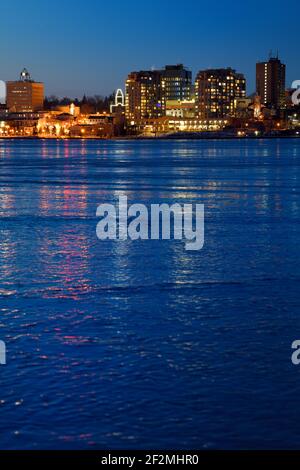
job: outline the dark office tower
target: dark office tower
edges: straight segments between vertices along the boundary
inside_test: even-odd
[[[125,102],[126,118],[131,124],[136,124],[136,122],[142,119],[153,118],[158,118],[165,115],[165,84],[161,77],[161,71],[141,71],[129,73],[126,83],[126,98]]]
[[[237,99],[246,97],[246,81],[244,75],[236,72],[236,71],[230,68],[225,69],[210,69],[199,72],[196,78],[195,87],[195,99],[196,115],[201,119],[217,119],[229,116],[234,116],[236,108]]]
[[[179,101],[191,100],[192,79],[192,72],[187,69],[181,64],[177,65],[167,65],[164,70],[161,71],[162,79],[165,83],[165,95],[166,101],[176,100]]]
[[[277,58],[270,58],[268,62],[257,63],[256,68],[256,83],[257,93],[260,97],[263,104],[270,108],[279,109],[284,106],[285,98],[285,86],[286,66]]]

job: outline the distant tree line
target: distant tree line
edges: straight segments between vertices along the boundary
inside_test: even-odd
[[[44,105],[44,109],[49,111],[53,109],[58,106],[67,106],[73,103],[81,108],[81,113],[85,114],[101,112],[108,112],[110,108],[110,104],[114,101],[114,94],[111,95],[104,97],[99,95],[89,96],[84,95],[81,100],[77,98],[73,99],[67,97],[59,98],[53,95],[45,98]]]

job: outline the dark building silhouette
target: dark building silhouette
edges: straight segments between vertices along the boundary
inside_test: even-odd
[[[256,89],[257,93],[261,99],[261,102],[266,106],[270,108],[279,109],[283,107],[285,103],[285,90],[286,66],[278,58],[270,58],[268,62],[261,62],[256,64]]]

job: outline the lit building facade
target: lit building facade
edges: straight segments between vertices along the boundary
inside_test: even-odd
[[[42,115],[42,113],[29,113],[7,113],[6,116],[0,116],[0,136],[32,136],[37,134],[37,126],[38,122]]]
[[[69,105],[64,105],[56,106],[54,109],[54,111],[61,113],[69,114],[74,117],[78,117],[80,114],[80,107],[75,105],[76,104],[72,103]]]
[[[256,85],[257,93],[261,100],[262,104],[269,108],[279,109],[285,106],[285,93],[286,71],[286,66],[277,58],[270,58],[268,62],[261,62],[256,64]]]
[[[164,70],[161,71],[162,80],[164,81],[165,85],[165,97],[166,101],[188,101],[191,99],[192,89],[192,72],[190,71],[181,64],[176,65],[167,65]]]
[[[195,115],[195,101],[193,100],[168,100],[170,101],[166,101],[166,116],[176,117],[187,118],[193,118]]]
[[[209,120],[202,120],[195,118],[184,118],[178,117],[166,116],[158,119],[145,119],[140,121],[137,129],[140,134],[147,136],[154,136],[178,133],[196,133],[216,131],[221,131],[231,122],[227,119]]]
[[[40,111],[43,109],[44,103],[44,84],[42,83],[34,82],[31,78],[29,74],[25,68],[20,75],[20,80],[16,81],[10,81],[6,83],[6,87],[7,97],[6,96],[7,107],[10,112],[25,113],[30,113]]]
[[[126,83],[126,96],[125,101],[126,115],[126,119],[129,125],[134,125],[138,121],[145,118],[158,118],[165,115],[165,83],[162,79],[160,71],[141,71],[129,73]]]
[[[195,87],[195,104],[196,116],[202,119],[222,119],[228,116],[234,116],[235,114],[237,100],[246,97],[246,81],[244,75],[236,72],[236,71],[230,68],[224,69],[210,69],[199,72],[196,78]]]

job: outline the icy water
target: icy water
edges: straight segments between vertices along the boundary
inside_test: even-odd
[[[216,141],[121,141],[117,142],[75,141],[0,141],[0,339],[7,343],[7,366],[0,366],[0,449],[181,449],[300,448],[300,368],[291,364],[291,343],[300,337],[300,140],[286,140]],[[181,241],[101,242],[96,237],[96,209],[100,203],[117,201],[119,195],[127,195],[130,202],[204,203],[206,210],[206,237],[204,250],[188,253]]]

